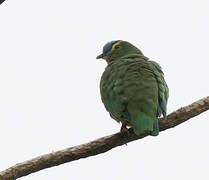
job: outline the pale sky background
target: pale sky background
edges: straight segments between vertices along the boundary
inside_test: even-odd
[[[90,0],[86,1],[76,0],[32,0],[7,0],[0,7],[0,123],[0,170],[3,170],[17,163],[48,153],[84,143],[97,138],[119,132],[120,125],[110,118],[101,101],[99,90],[99,81],[107,62],[95,58],[102,50],[103,45],[108,41],[122,39],[132,43],[142,50],[147,57],[160,63],[163,68],[166,80],[170,89],[170,95],[168,107],[169,113],[181,107],[189,104],[199,99],[209,95],[209,85],[208,81],[209,73],[209,0],[180,0],[172,1],[162,0],[114,1],[108,0],[102,1]],[[22,178],[20,180],[51,180],[88,179],[95,180],[118,179],[122,180],[133,179],[164,180],[188,179],[192,180],[209,178],[209,112],[205,112],[183,124],[161,133],[158,137],[148,137],[114,149],[106,153],[72,162],[35,173]]]

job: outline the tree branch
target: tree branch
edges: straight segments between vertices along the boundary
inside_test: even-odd
[[[118,133],[100,138],[85,144],[69,148],[55,152],[43,155],[35,158],[15,165],[5,170],[0,172],[0,180],[13,180],[27,175],[41,170],[69,162],[80,159],[80,158],[84,158],[106,152],[107,151],[113,148],[144,137],[148,135],[145,134],[140,136],[137,136],[134,134],[132,129],[129,129],[129,134],[125,133]],[[205,111],[209,109],[209,96],[208,96],[185,107],[181,108],[174,112],[168,115],[166,120],[162,118],[159,119],[159,123],[160,131],[163,131],[167,129],[172,128]]]

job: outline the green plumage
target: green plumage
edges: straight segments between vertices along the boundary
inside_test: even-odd
[[[156,118],[162,114],[166,117],[166,108],[168,96],[168,88],[164,79],[162,70],[160,66],[155,62],[150,60],[142,54],[142,52],[135,47],[129,43],[124,41],[114,41],[104,46],[103,53],[102,55],[98,56],[98,58],[104,58],[109,63],[105,70],[102,76],[100,84],[100,89],[102,100],[107,110],[110,114],[117,122],[121,122],[125,125],[132,126],[136,136],[144,133],[149,133],[152,135],[158,135],[159,130],[158,125],[158,118]]]

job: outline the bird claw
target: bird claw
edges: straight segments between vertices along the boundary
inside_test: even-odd
[[[126,126],[126,124],[122,124],[120,131],[122,133],[126,133],[124,132],[129,133],[129,131],[127,130],[129,130]]]
[[[129,137],[129,130],[126,126],[126,124],[122,124],[120,131],[120,133],[125,134],[127,133]],[[127,146],[127,143],[124,144]]]

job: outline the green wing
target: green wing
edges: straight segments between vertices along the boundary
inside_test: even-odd
[[[161,116],[162,113],[164,117],[166,117],[167,109],[167,103],[169,95],[169,91],[168,87],[164,78],[164,75],[161,68],[159,64],[154,61],[149,61],[150,63],[150,65],[156,78],[158,86],[159,105],[158,106],[158,116]]]
[[[130,56],[131,60],[129,63],[129,67],[125,75],[124,80],[124,89],[125,95],[128,99],[127,109],[130,114],[131,120],[131,124],[134,130],[137,135],[144,133],[150,132],[151,135],[158,135],[159,130],[158,125],[157,113],[158,105],[158,84],[156,80],[155,74],[154,74],[149,62],[148,59],[143,56]]]
[[[122,59],[109,64],[105,70],[102,76],[100,84],[100,90],[103,102],[107,110],[110,114],[116,121],[124,123],[133,127],[135,133],[139,135],[146,132],[150,132],[152,136],[153,135],[158,135],[159,130],[158,125],[158,121],[157,116],[159,116],[161,111],[166,116],[166,107],[168,95],[168,89],[164,79],[163,74],[159,65],[153,61],[149,61],[146,57],[138,55],[130,55]]]

